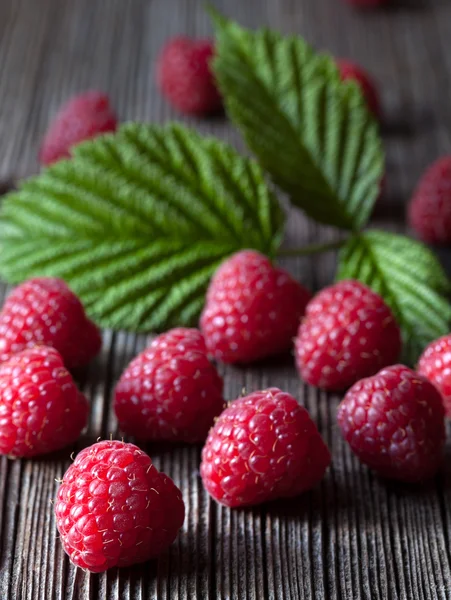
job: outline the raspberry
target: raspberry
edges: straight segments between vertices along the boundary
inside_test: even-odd
[[[292,396],[276,388],[255,392],[230,404],[220,416],[211,430],[203,450],[200,470],[204,485],[209,494],[219,502],[231,507],[252,505],[282,497],[293,497],[312,488],[321,480],[330,462],[330,453],[308,413]]]
[[[70,374],[64,366],[61,356],[55,349],[43,346],[22,351],[0,365],[0,453],[13,457],[31,457],[60,449],[76,441],[87,422],[88,410],[87,400],[77,388]]]
[[[186,37],[178,37],[170,40],[164,47],[158,61],[158,82],[163,94],[170,103],[182,113],[199,116],[220,111],[222,107],[222,100],[217,88],[210,65],[212,59],[214,55],[214,45],[212,40],[193,40]]]
[[[339,407],[338,420],[343,436],[359,459],[382,476],[408,482],[418,482],[434,476],[442,462],[445,437],[444,412],[441,396],[431,383],[410,369],[402,365],[395,365],[384,369],[376,375],[360,381],[349,390]]]
[[[208,289],[206,303],[200,322],[209,352],[217,359],[227,363],[247,363],[280,353],[290,348],[300,320],[304,313],[306,305],[310,298],[310,293],[282,269],[274,268],[268,258],[252,250],[246,250],[235,254],[220,266],[213,278]]]
[[[209,362],[205,342],[199,330],[178,328],[157,337],[150,346],[131,362],[120,379],[115,392],[114,408],[120,427],[123,431],[140,439],[193,442],[204,441],[215,417],[220,413],[224,405],[222,393],[223,383],[214,366]]]
[[[438,389],[441,394],[447,416],[451,418],[451,335],[449,334],[438,339],[429,344],[420,358],[417,369],[418,373],[429,380]]]
[[[376,86],[369,74],[360,66],[353,62],[340,59],[336,61],[341,77],[342,81],[355,81],[360,88],[366,101],[369,110],[378,118],[380,117],[381,113],[380,101]]]
[[[451,245],[451,155],[441,158],[432,164],[426,171],[419,182],[408,207],[408,218],[410,226],[414,229],[420,238],[427,243],[445,245]]]
[[[39,344],[55,347],[61,355],[67,368],[71,369],[85,365],[101,350],[101,337],[98,328],[86,316],[83,306],[77,297],[62,280],[55,278],[35,278],[27,281],[15,288],[6,301],[0,315],[0,361],[7,360],[11,355],[24,349]]]
[[[300,326],[295,344],[298,370],[302,378],[308,383],[326,389],[336,390],[345,389],[361,378],[375,373],[381,368],[393,363],[398,359],[401,349],[401,337],[399,328],[390,309],[377,294],[358,281],[343,281],[324,289],[314,297],[307,307],[305,317]]]
[[[147,561],[159,555],[171,545],[183,523],[185,510],[181,492],[170,478],[156,469],[149,456],[133,444],[116,441],[102,441],[81,451],[64,475],[55,504],[56,523],[64,549],[75,565],[93,572],[102,572],[112,567],[121,567]]]
[[[103,93],[96,91],[88,91],[74,97],[67,102],[60,110],[51,124],[43,140],[39,153],[39,160],[42,165],[49,165],[61,159],[70,157],[72,146],[101,134],[115,131],[117,127],[117,119],[110,105],[108,97]]]

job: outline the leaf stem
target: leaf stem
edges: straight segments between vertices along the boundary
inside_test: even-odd
[[[312,244],[296,248],[281,249],[278,253],[278,257],[306,256],[314,254],[322,253],[331,251],[339,249],[346,243],[347,239],[342,239],[330,242],[318,244]]]

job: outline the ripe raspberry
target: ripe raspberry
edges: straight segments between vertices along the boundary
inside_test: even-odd
[[[92,445],[80,452],[64,475],[55,504],[56,523],[64,549],[75,565],[93,572],[102,572],[112,567],[121,567],[147,561],[162,553],[174,540],[183,523],[185,510],[181,492],[170,478],[156,469],[149,456],[133,444],[116,441],[104,441]]]
[[[449,334],[432,342],[425,350],[420,358],[417,369],[418,373],[429,380],[438,389],[441,394],[447,416],[451,418],[451,335]]]
[[[22,351],[0,365],[0,453],[13,457],[30,457],[58,450],[76,441],[87,422],[88,410],[87,400],[77,388],[70,374],[64,366],[61,356],[55,349],[43,346]]]
[[[206,304],[200,322],[209,352],[217,359],[227,363],[248,363],[289,349],[306,305],[310,298],[310,293],[290,276],[285,270],[274,267],[268,258],[252,250],[245,250],[234,255],[221,265],[212,279],[207,294]]]
[[[158,61],[158,83],[161,89],[162,93],[171,104],[182,113],[201,116],[207,114],[217,112],[222,108],[222,100],[216,85],[210,64],[214,54],[214,43],[210,40],[193,40],[186,37],[178,37],[170,40],[164,47]]]
[[[338,390],[347,388],[361,378],[376,373],[379,369],[396,361],[401,351],[401,340],[400,331],[392,313],[381,297],[358,281],[343,281],[324,289],[314,297],[307,307],[305,317],[300,326],[295,344],[298,370],[302,378],[308,383],[326,389]]]
[[[381,113],[380,101],[376,86],[369,74],[360,66],[353,62],[340,59],[336,61],[341,77],[342,81],[355,81],[359,86],[367,103],[369,110],[378,118],[380,117]]]
[[[6,360],[13,354],[27,348],[42,344],[56,348],[61,355],[67,368],[71,369],[85,365],[100,351],[101,345],[100,332],[93,322],[87,318],[83,306],[77,297],[62,280],[55,278],[35,278],[27,281],[15,288],[7,299],[0,314],[0,361]]]
[[[209,361],[203,336],[198,330],[178,328],[161,335],[154,340],[149,347],[131,362],[121,377],[115,391],[114,407],[121,430],[140,439],[194,442],[204,441],[215,417],[220,413],[224,406],[223,393],[223,382],[216,369]]]
[[[108,97],[103,93],[96,91],[88,91],[71,98],[60,110],[51,124],[43,140],[39,153],[39,160],[42,165],[49,165],[61,159],[70,157],[72,146],[103,133],[115,131],[117,127],[117,119],[110,105]]]
[[[209,494],[219,502],[231,507],[256,504],[278,498],[295,496],[314,487],[322,478],[330,462],[330,453],[308,413],[292,396],[276,388],[271,388],[264,391],[255,392],[230,404],[221,415],[211,430],[203,450],[200,470],[204,485]]]
[[[436,472],[442,460],[445,439],[444,410],[440,395],[431,383],[410,369],[402,365],[395,365],[384,369],[374,376],[360,381],[349,390],[339,407],[338,420],[343,436],[359,459],[382,476],[408,482],[417,482],[432,477]]]
[[[428,243],[446,245],[451,245],[451,155],[443,157],[432,164],[421,178],[410,202],[408,210],[408,218],[410,225],[416,232],[421,239]]]

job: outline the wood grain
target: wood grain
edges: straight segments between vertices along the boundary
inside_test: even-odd
[[[223,368],[226,399],[237,398],[244,386],[248,391],[274,384],[296,395],[312,414],[333,453],[333,465],[318,489],[300,498],[247,510],[228,510],[213,503],[204,492],[198,475],[199,447],[147,447],[158,467],[164,469],[183,490],[188,515],[182,533],[168,552],[157,561],[141,566],[94,576],[75,569],[63,554],[57,536],[50,500],[55,494],[58,479],[68,466],[70,449],[39,461],[0,461],[0,600],[140,600],[237,599],[332,600],[445,600],[451,597],[451,461],[447,460],[437,480],[419,489],[381,482],[353,458],[336,431],[335,412],[339,397],[329,396],[301,384],[289,356],[246,369]],[[37,170],[36,157],[40,139],[53,112],[73,92],[93,87],[108,91],[123,120],[164,121],[178,117],[159,96],[155,83],[155,58],[165,39],[177,33],[199,36],[211,34],[202,0],[1,0],[0,5],[0,137],[2,145],[0,172],[5,181]],[[403,207],[422,169],[437,156],[451,150],[451,2],[444,0],[397,2],[393,8],[368,14],[355,12],[336,0],[221,0],[213,4],[248,26],[268,25],[286,32],[299,32],[317,46],[340,56],[354,58],[370,69],[381,88],[386,115],[383,128],[387,151],[388,191],[377,211],[380,226],[402,228]],[[144,337],[106,331],[102,354],[80,381],[93,406],[89,428],[74,450],[79,450],[99,437],[118,434],[110,403],[113,386],[126,363],[145,345]],[[317,259],[287,259],[283,264],[308,285],[317,288],[332,280],[335,258],[332,254]],[[298,212],[289,219],[287,244],[332,238],[335,233],[307,222]],[[243,147],[238,136],[225,120],[185,120],[205,132],[213,133]]]

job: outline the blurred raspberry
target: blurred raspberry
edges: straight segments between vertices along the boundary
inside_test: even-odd
[[[451,245],[451,156],[445,156],[433,163],[426,171],[420,180],[410,202],[408,210],[408,219],[411,226],[422,240],[430,244]]]
[[[375,84],[367,71],[357,64],[348,60],[339,59],[336,61],[340,72],[341,77],[343,81],[355,81],[360,88],[367,103],[369,109],[378,119],[381,115],[381,106],[378,92]]]
[[[220,111],[222,107],[222,100],[216,85],[211,68],[211,61],[214,55],[214,43],[210,40],[195,40],[185,37],[177,37],[170,40],[164,47],[158,61],[158,82],[164,96],[176,109],[183,113],[200,116]]]
[[[100,91],[89,91],[73,97],[60,109],[46,133],[39,152],[39,162],[44,165],[49,165],[61,159],[70,157],[72,147],[81,142],[107,132],[114,132],[117,127],[117,118],[110,105],[108,97]]]

